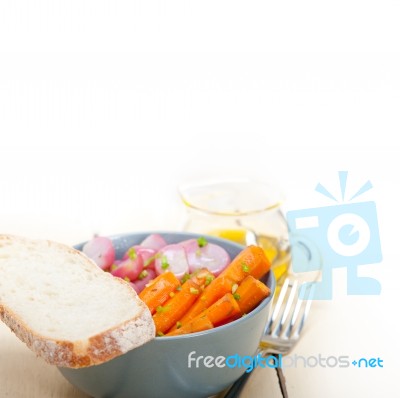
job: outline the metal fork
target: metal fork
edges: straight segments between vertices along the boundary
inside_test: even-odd
[[[277,354],[287,355],[296,344],[299,339],[310,309],[314,292],[315,284],[308,282],[299,283],[293,276],[288,276],[284,281],[277,289],[280,289],[279,294],[274,297],[269,318],[266,325],[264,333],[260,341],[256,355]],[[241,391],[252,372],[246,372],[233,384],[223,398],[231,398],[238,397]]]

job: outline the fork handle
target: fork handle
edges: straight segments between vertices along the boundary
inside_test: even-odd
[[[240,378],[236,380],[227,393],[223,398],[234,398],[238,397],[243,388],[252,372],[252,371],[248,372],[245,372]]]
[[[249,372],[245,372],[240,378],[235,381],[228,391],[223,397],[224,398],[237,398],[248,380],[254,369],[253,370]],[[279,382],[279,387],[281,391],[283,398],[288,398],[288,394],[286,389],[285,380],[281,369],[277,367],[277,374]]]

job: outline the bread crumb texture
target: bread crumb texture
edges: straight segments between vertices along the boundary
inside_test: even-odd
[[[68,367],[81,367],[99,364],[116,357],[151,340],[155,335],[155,327],[149,310],[129,284],[103,271],[82,253],[74,249],[55,242],[33,240],[0,234],[0,317],[20,339],[41,357],[51,364]]]

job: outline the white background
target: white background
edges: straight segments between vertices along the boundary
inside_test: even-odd
[[[316,303],[308,331],[297,349],[299,354],[382,356],[385,369],[306,369],[287,372],[290,398],[373,396],[397,391],[395,379],[400,369],[394,348],[398,343],[398,294],[400,277],[398,255],[399,185],[400,147],[394,142],[400,130],[400,0],[359,1],[150,1],[5,1],[0,1],[0,232],[47,238],[72,244],[86,239],[94,232],[104,234],[153,229],[180,229],[184,215],[175,190],[179,183],[193,179],[239,175],[277,182],[287,194],[286,210],[332,204],[312,190],[318,181],[339,193],[337,170],[349,170],[349,188],[352,193],[369,178],[375,187],[363,199],[376,200],[384,260],[380,265],[364,266],[362,273],[380,279],[383,289],[381,297],[348,297],[345,290],[346,278],[344,269],[334,273],[335,297],[331,303]]]

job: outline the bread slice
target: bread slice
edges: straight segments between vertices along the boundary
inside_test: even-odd
[[[100,364],[143,344],[155,337],[155,327],[149,310],[128,283],[103,271],[91,260],[82,253],[65,245],[49,241],[29,239],[6,235],[0,235],[0,317],[21,340],[46,361],[57,366],[77,368]]]

